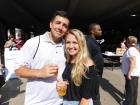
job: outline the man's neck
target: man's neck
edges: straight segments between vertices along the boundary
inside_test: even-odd
[[[51,40],[56,44],[60,42],[62,40],[54,37],[53,37],[51,32],[48,33]]]
[[[92,38],[96,39],[96,37],[92,34],[91,33]]]

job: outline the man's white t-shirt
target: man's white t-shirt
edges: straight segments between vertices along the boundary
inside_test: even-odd
[[[33,38],[28,40],[21,49],[20,56],[18,56],[16,61],[15,68],[16,69],[23,65],[25,65],[30,68],[38,69],[42,68],[45,64],[48,64],[53,63],[58,64],[59,68],[58,73],[58,77],[52,77],[44,79],[40,78],[33,78],[28,80],[26,88],[25,101],[25,105],[59,105],[62,103],[62,99],[58,94],[56,90],[56,82],[57,78],[60,78],[61,74],[62,74],[65,67],[65,62],[66,60],[64,56],[64,45],[63,47],[64,42],[63,39],[60,43],[56,44],[54,42],[53,43],[49,37],[48,32],[44,33],[46,34],[40,35],[40,42],[39,47],[36,54],[34,60],[33,57],[34,55],[38,45],[39,40],[39,36]]]
[[[127,75],[128,73],[130,62],[129,61],[129,57],[135,57],[136,59],[136,65],[134,69],[131,74],[131,76],[139,76],[140,74],[140,52],[134,47],[130,47],[124,54],[122,58],[122,70],[123,74]]]

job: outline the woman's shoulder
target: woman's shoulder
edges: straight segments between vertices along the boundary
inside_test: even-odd
[[[86,62],[85,63],[86,68],[87,67],[94,66],[95,65],[92,59],[91,58],[87,58]]]
[[[87,74],[88,77],[96,76],[97,74],[96,66],[94,62],[91,58],[88,58],[85,65],[88,69]]]

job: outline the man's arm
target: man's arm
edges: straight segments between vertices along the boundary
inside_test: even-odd
[[[16,75],[24,78],[45,78],[49,77],[56,76],[56,72],[58,72],[58,66],[53,64],[49,64],[47,65],[46,65],[40,69],[31,69],[25,66],[21,66],[20,68],[16,69]]]

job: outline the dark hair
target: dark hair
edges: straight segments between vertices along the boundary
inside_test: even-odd
[[[12,36],[11,33],[8,37],[8,39],[15,38],[13,34]]]
[[[69,19],[69,17],[67,13],[68,12],[62,11],[56,11],[52,16],[51,21],[53,21],[57,15],[58,16],[64,17],[68,19]]]
[[[97,23],[93,23],[91,25],[90,23],[88,30],[90,34],[91,32],[91,30],[97,25],[101,26]]]

